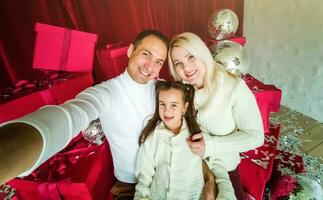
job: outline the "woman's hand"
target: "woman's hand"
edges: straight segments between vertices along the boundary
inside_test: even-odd
[[[189,146],[193,154],[195,154],[203,158],[205,153],[205,142],[202,133],[200,133],[193,135],[193,136],[186,139]]]

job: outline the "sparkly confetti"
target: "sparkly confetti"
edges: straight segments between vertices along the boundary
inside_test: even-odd
[[[322,182],[323,184],[323,165],[322,158],[315,157],[313,156],[304,154],[303,156],[305,168],[306,168],[306,173],[308,177],[314,180],[315,180],[321,184]],[[320,158],[321,159],[321,163],[320,160]]]
[[[282,135],[281,135],[278,141],[278,145],[277,147],[278,149],[286,151],[291,153],[295,153],[299,155],[301,152],[300,147],[302,144],[302,143],[299,138],[294,135],[286,134]]]
[[[275,159],[279,159],[281,163],[277,167],[282,175],[289,175],[298,179],[299,185],[303,185],[301,192],[297,192],[288,197],[290,200],[301,199],[310,199],[306,197],[310,194],[317,197],[322,200],[323,195],[322,191],[323,179],[323,157],[315,157],[303,152],[301,149],[302,144],[308,142],[313,142],[310,140],[303,140],[299,138],[305,133],[304,126],[310,128],[315,126],[320,122],[308,121],[303,120],[307,118],[295,111],[282,106],[281,108],[281,112],[277,114],[271,114],[270,119],[272,126],[276,126],[281,123],[281,134],[278,140],[278,144],[277,149],[278,149],[297,155],[302,156],[303,160],[304,160],[305,174],[301,174],[297,173],[286,166],[291,166],[300,167],[301,163],[294,161],[292,157],[288,157],[289,161],[285,160],[276,156]],[[268,192],[263,196],[268,198]],[[270,186],[268,186],[266,191],[270,190]]]

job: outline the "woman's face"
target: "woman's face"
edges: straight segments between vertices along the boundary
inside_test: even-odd
[[[203,61],[202,60],[194,56],[188,51],[185,48],[181,47],[174,47],[171,52],[171,58],[176,71],[183,81],[189,83],[195,87],[197,89],[203,88],[206,75],[206,67]]]

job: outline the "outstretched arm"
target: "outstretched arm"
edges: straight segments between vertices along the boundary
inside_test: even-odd
[[[115,97],[109,87],[99,85],[87,89],[78,95],[78,97],[67,102],[59,106],[45,106],[38,110],[23,117],[0,125],[0,184],[1,184],[17,176],[24,176],[29,174],[37,167],[66,146],[73,137],[88,126],[89,122],[99,117],[100,113],[104,112],[104,110],[115,102]]]
[[[14,124],[10,124],[6,126],[0,128],[0,185],[13,178],[25,171],[29,169],[34,165],[40,154],[42,149],[43,143],[40,133],[33,127],[29,125],[21,123]]]

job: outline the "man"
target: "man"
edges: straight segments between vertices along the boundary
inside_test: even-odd
[[[19,119],[1,125],[0,132],[0,185],[9,180],[19,175],[28,175],[38,166],[67,145],[72,138],[81,130],[85,129],[91,121],[99,117],[101,121],[102,126],[110,145],[117,181],[112,191],[117,196],[134,192],[134,183],[136,182],[134,174],[136,158],[138,149],[138,139],[146,119],[154,112],[155,102],[154,80],[158,75],[160,70],[167,57],[168,39],[160,32],[153,30],[145,30],[138,35],[133,43],[129,47],[127,54],[129,58],[129,62],[126,71],[118,77],[87,89],[82,92],[75,98],[59,106],[46,106],[34,112]]]

